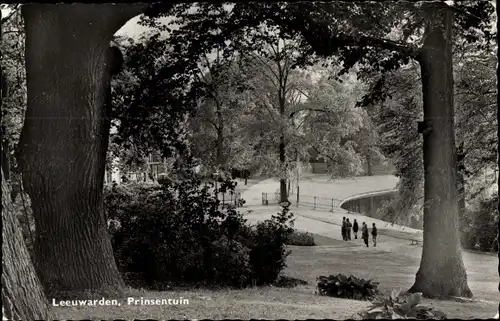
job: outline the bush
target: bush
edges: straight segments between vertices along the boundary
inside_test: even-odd
[[[280,273],[286,266],[286,259],[291,252],[287,250],[285,242],[293,231],[293,214],[289,212],[289,206],[284,206],[281,213],[273,215],[271,219],[258,223],[253,231],[251,238],[251,250],[250,259],[252,267],[253,278],[256,285],[270,284],[276,281]]]
[[[378,292],[378,282],[373,282],[370,280],[359,279],[354,276],[347,277],[341,274],[335,275],[337,276],[331,275],[329,277],[323,276],[319,276],[317,286],[319,295],[331,296],[334,297],[361,300],[372,300]]]
[[[312,234],[306,232],[302,232],[295,230],[290,234],[290,235],[286,241],[287,246],[288,245],[303,246],[316,246],[314,238]]]
[[[116,260],[121,271],[127,277],[134,276],[137,285],[161,287],[170,284],[187,284],[212,285],[243,287],[254,283],[267,284],[274,282],[284,267],[287,253],[284,249],[284,240],[288,235],[288,212],[276,215],[271,219],[261,223],[252,229],[232,205],[221,205],[209,190],[211,185],[204,186],[196,177],[189,177],[181,182],[177,182],[165,180],[163,186],[131,184],[105,189],[105,206],[109,221],[120,223],[109,224],[112,230],[112,242]],[[220,185],[229,190],[234,190],[235,184],[230,181],[220,181]]]
[[[401,296],[399,291],[393,290],[390,296],[384,297],[379,297],[372,301],[372,305],[367,312],[363,313],[363,318],[368,319],[399,319],[414,318],[422,320],[429,319],[441,320],[446,319],[446,314],[441,311],[425,306],[419,305],[421,298],[421,293],[415,293],[410,295],[405,298]]]

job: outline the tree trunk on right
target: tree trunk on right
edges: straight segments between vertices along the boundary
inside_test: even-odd
[[[10,192],[2,170],[2,314],[4,319],[15,320],[48,320],[50,315],[46,298],[27,249],[21,231],[22,230],[14,211],[10,197]]]
[[[282,175],[285,175],[286,171],[285,169],[286,163],[286,156],[285,151],[286,153],[284,136],[282,135],[280,138],[279,152],[280,164],[282,168]],[[287,190],[287,179],[283,177],[281,178],[280,179],[280,202],[284,202],[288,201]]]
[[[425,27],[424,44],[418,59],[421,66],[425,128],[423,134],[424,177],[425,181],[424,194],[424,224],[422,257],[415,281],[409,292],[420,292],[427,297],[446,297],[450,296],[471,297],[472,293],[468,287],[466,270],[464,266],[458,233],[458,195],[456,183],[457,164],[454,133],[452,35],[453,14],[443,3],[430,3],[425,5],[425,9],[429,16]]]
[[[500,95],[497,94],[497,140],[498,146],[497,150],[498,164],[500,169]],[[497,48],[500,46],[500,35],[498,32],[500,29],[500,7],[497,2],[496,8],[497,20]],[[498,251],[498,275],[500,278],[500,218],[499,216],[497,233]],[[500,64],[497,63],[497,83],[500,83]],[[498,199],[498,205],[497,210],[500,217],[500,196]],[[498,180],[497,185],[500,191],[500,175],[498,175]],[[497,313],[497,317],[499,316],[500,312],[500,302]],[[500,281],[497,288],[500,293]]]

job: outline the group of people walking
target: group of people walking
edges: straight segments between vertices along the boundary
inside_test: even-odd
[[[347,241],[351,240],[351,231],[353,232],[355,239],[358,239],[358,235],[359,227],[358,223],[355,218],[353,223],[349,222],[349,218],[343,217],[342,227],[341,228],[342,236],[343,240]],[[366,246],[369,247],[369,231],[366,223],[362,221],[361,234],[361,238],[363,239]],[[371,234],[372,236],[373,246],[376,247],[376,241],[378,233],[375,223],[372,223],[372,229]]]

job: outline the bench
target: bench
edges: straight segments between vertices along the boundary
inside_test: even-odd
[[[411,241],[411,245],[418,245],[420,242],[421,241],[414,239],[409,240]]]

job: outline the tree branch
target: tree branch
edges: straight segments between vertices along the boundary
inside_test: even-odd
[[[371,46],[400,53],[412,58],[416,58],[420,54],[420,49],[416,46],[387,39],[378,38],[359,34],[358,35],[343,33],[338,33],[337,35],[327,34],[323,34],[321,35],[323,39],[328,39],[328,42],[336,44],[331,49],[331,54],[338,48],[351,46],[358,47],[367,47]],[[322,47],[322,52],[326,52],[324,48],[326,44],[324,42],[320,43],[317,42],[318,35],[317,34],[318,30],[329,30],[330,20],[320,20],[314,19],[311,15],[308,15],[305,22],[311,27],[307,28],[301,28],[301,33],[311,46]],[[330,3],[323,4],[323,9],[329,14],[333,16],[335,10]]]

